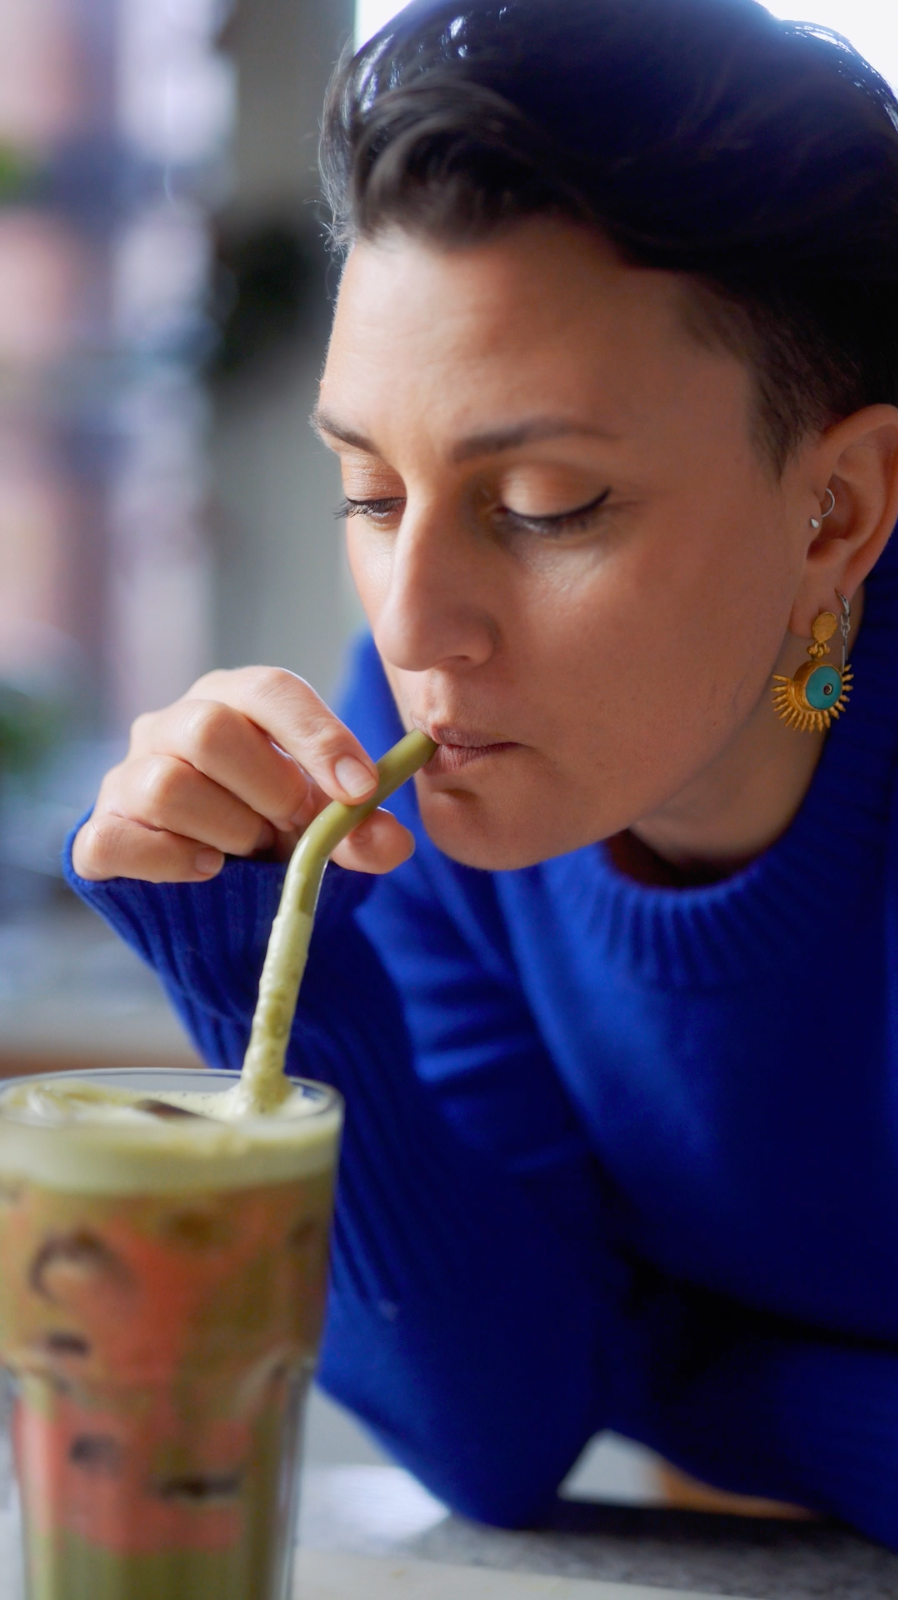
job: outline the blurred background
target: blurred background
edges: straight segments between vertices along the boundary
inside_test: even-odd
[[[92,801],[101,773],[118,756],[134,714],[169,702],[208,666],[273,661],[304,674],[327,695],[335,686],[345,639],[358,624],[333,515],[339,489],[333,465],[307,427],[326,336],[335,273],[325,251],[316,172],[318,121],[327,77],[356,24],[352,0],[4,0],[0,10],[0,1071],[92,1056],[182,1054],[188,1047],[160,1004],[153,980],[78,909],[61,884],[58,853],[66,832]]]
[[[317,119],[328,74],[355,21],[350,0],[6,0],[0,12],[0,917],[54,898],[59,844],[139,710],[166,704],[211,664],[278,661],[332,691],[344,639],[354,620],[331,512],[337,497],[333,472],[306,426],[327,328],[329,287],[316,180]]]

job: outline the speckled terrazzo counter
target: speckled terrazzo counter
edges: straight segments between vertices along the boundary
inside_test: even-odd
[[[517,1574],[399,1559],[371,1558],[305,1551],[301,1554],[296,1581],[295,1600],[694,1600],[691,1594],[674,1590]],[[712,1596],[695,1596],[695,1600],[719,1600]]]
[[[657,1509],[567,1503],[560,1506],[551,1526],[519,1534],[487,1529],[450,1516],[401,1470],[389,1467],[316,1468],[306,1474],[302,1535],[306,1561],[300,1555],[295,1600],[531,1600],[630,1600],[720,1600],[894,1600],[898,1592],[898,1557],[832,1524],[787,1522]],[[19,1600],[14,1576],[13,1526],[0,1511],[0,1600]],[[586,1581],[584,1590],[574,1583],[523,1584],[522,1575]],[[500,1573],[518,1575],[512,1583],[498,1583]],[[478,1571],[461,1581],[460,1567]]]
[[[313,1469],[306,1476],[302,1539],[306,1548],[567,1577],[756,1600],[894,1600],[898,1593],[898,1557],[834,1524],[730,1516],[652,1508],[560,1501],[550,1526],[520,1533],[485,1528],[451,1516],[397,1467],[356,1467]]]

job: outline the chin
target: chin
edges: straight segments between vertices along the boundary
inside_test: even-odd
[[[443,854],[462,865],[486,871],[520,870],[565,852],[586,841],[569,841],[560,836],[560,829],[547,833],[544,814],[534,819],[512,808],[491,806],[474,793],[444,792],[419,798],[421,819],[429,838]]]

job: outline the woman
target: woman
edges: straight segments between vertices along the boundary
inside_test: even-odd
[[[144,716],[74,842],[72,883],[153,964],[210,1063],[239,1064],[285,853],[327,799],[361,800],[375,785],[371,758],[415,725],[442,747],[416,783],[344,844],[328,878],[293,1042],[291,1067],[337,1083],[349,1101],[323,1379],[439,1497],[472,1516],[512,1525],[537,1516],[590,1437],[608,1426],[647,1443],[707,1481],[832,1512],[898,1548],[898,972],[895,798],[898,571],[886,544],[898,516],[898,106],[884,83],[842,40],[774,19],[753,0],[433,0],[414,4],[336,75],[325,118],[324,165],[346,263],[314,426],[342,461],[351,566],[371,625],[339,720],[303,682],[274,668],[211,673],[169,709]]]

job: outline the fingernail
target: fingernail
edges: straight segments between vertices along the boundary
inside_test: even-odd
[[[343,791],[355,798],[361,798],[369,794],[376,785],[376,776],[357,759],[350,756],[345,756],[335,763],[334,774]]]
[[[198,872],[208,875],[217,872],[223,864],[224,858],[222,852],[211,847],[204,847],[199,850],[195,857],[195,867]]]

